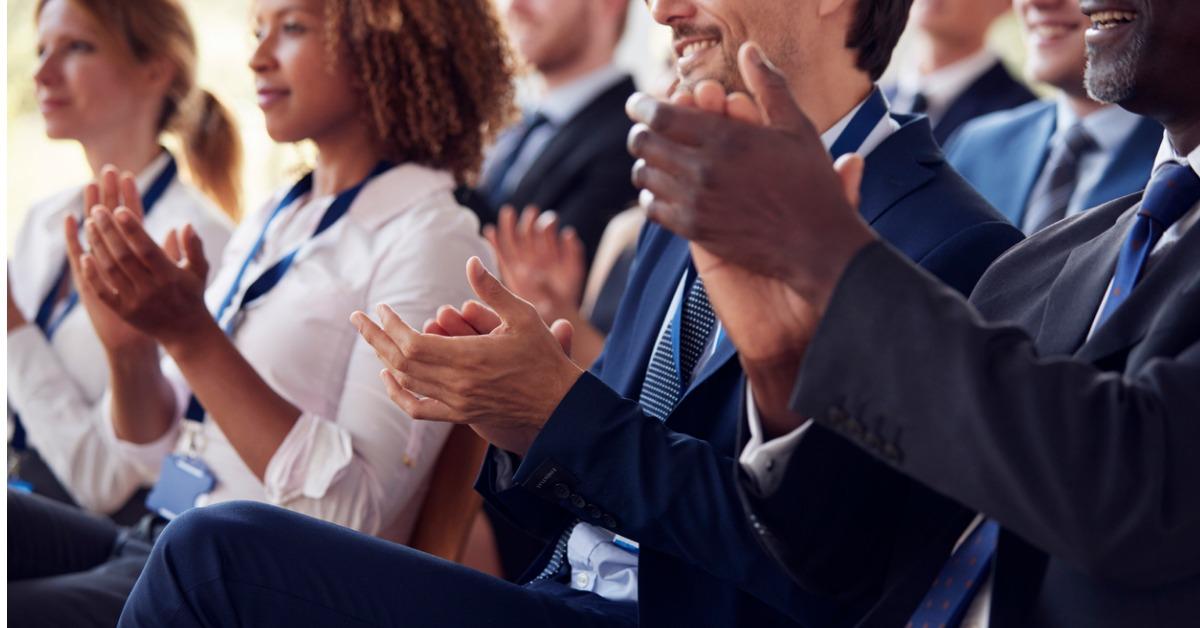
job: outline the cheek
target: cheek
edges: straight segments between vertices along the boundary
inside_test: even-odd
[[[80,59],[63,64],[63,79],[78,113],[90,119],[107,119],[127,115],[138,96],[133,85],[130,85],[126,73],[108,63],[98,62],[92,59]]]

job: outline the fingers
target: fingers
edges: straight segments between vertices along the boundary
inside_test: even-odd
[[[85,254],[79,259],[80,274],[76,277],[82,277],[78,282],[80,286],[87,286],[90,291],[98,296],[103,303],[115,310],[119,304],[117,295],[100,274],[95,257],[90,254]]]
[[[86,185],[84,189],[84,219],[90,216],[90,212],[96,205],[100,204],[100,187],[96,182],[91,182]]]
[[[865,165],[864,159],[858,154],[850,153],[839,158],[834,167],[842,182],[844,192],[852,208],[858,209],[861,198],[861,186]]]
[[[675,143],[665,136],[657,133],[644,124],[636,124],[631,128],[627,141],[627,148],[631,155],[644,160],[650,164],[677,173],[685,172],[698,161],[698,152],[696,148]]]
[[[671,231],[686,237],[691,235],[690,230],[685,228],[686,224],[684,220],[685,214],[679,205],[657,198],[650,190],[644,189],[639,193],[639,204],[646,212],[647,219],[657,223]]]
[[[679,106],[658,101],[642,93],[636,93],[627,101],[626,108],[627,113],[634,122],[640,122],[656,132],[677,143],[693,146],[701,146],[715,121],[721,119],[692,107]]]
[[[785,77],[769,63],[758,46],[752,42],[746,42],[739,51],[739,67],[744,81],[759,104],[767,124],[773,127],[795,132],[813,132],[811,123],[796,103],[790,91]]]
[[[449,337],[472,336],[480,334],[465,318],[454,306],[444,305],[437,310],[436,316],[433,322],[438,328],[441,333],[436,334]],[[425,333],[429,333],[427,328]]]
[[[123,205],[131,211],[140,222],[144,216],[144,211],[142,205],[141,196],[137,188],[136,179],[132,173],[126,172],[121,175],[120,180],[120,188]]]
[[[535,320],[540,322],[540,318],[532,306],[528,303],[503,286],[484,266],[480,258],[472,256],[467,264],[467,273],[468,279],[476,295],[486,304],[493,309],[502,320],[514,324],[523,324]]]
[[[689,187],[680,178],[664,169],[649,165],[645,159],[640,159],[635,163],[632,173],[632,182],[635,187],[651,194],[653,198],[659,201],[672,203],[685,201],[689,193]]]
[[[422,328],[423,333],[427,334],[445,336],[451,335],[443,329],[434,319],[427,319]]]
[[[165,273],[174,270],[175,266],[160,247],[154,241],[145,230],[143,225],[132,210],[123,207],[118,209],[111,215],[123,240],[129,249],[140,263],[148,272],[157,273]],[[186,253],[187,242],[181,242]]]
[[[724,87],[716,81],[712,80],[703,80],[697,84],[694,93],[695,104],[699,109],[720,115],[726,115],[725,103],[726,101],[726,93]]]
[[[350,318],[352,323],[366,342],[375,350],[376,354],[382,362],[390,367],[394,367],[403,363],[404,357],[393,338],[363,312],[355,311]]]
[[[380,376],[384,383],[389,398],[408,415],[417,420],[445,422],[458,422],[457,414],[450,408],[443,403],[431,398],[419,398],[401,385],[391,371],[385,369],[380,372]]]
[[[111,165],[105,165],[100,172],[99,183],[100,203],[110,210],[115,210],[120,204],[120,190],[119,173],[116,167]]]
[[[559,343],[567,357],[571,356],[572,343],[574,330],[573,325],[568,321],[564,319],[558,319],[551,324],[550,329],[552,334]]]
[[[750,96],[741,92],[736,92],[727,96],[725,105],[726,113],[730,118],[736,120],[746,123],[760,126],[765,124],[762,114],[758,106]]]
[[[88,239],[91,255],[95,260],[99,274],[111,291],[121,294],[132,294],[137,283],[146,280],[147,272],[126,245],[125,241],[113,223],[109,211],[99,207],[85,223],[85,232]]]
[[[179,235],[176,229],[172,228],[168,232],[165,237],[162,246],[164,253],[172,263],[179,264],[183,262],[183,255],[182,246],[179,239]]]
[[[504,323],[494,311],[478,301],[471,300],[464,303],[460,311],[465,321],[479,334],[489,334]]]
[[[182,248],[185,260],[182,267],[202,281],[205,281],[208,275],[209,268],[203,248],[203,242],[190,223],[186,224],[179,239],[182,240]]]

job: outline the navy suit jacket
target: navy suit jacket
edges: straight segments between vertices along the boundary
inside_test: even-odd
[[[1011,111],[992,114],[968,123],[952,139],[946,149],[947,159],[984,197],[1015,225],[1022,224],[1031,194],[1049,155],[1050,141],[1057,128],[1057,105],[1052,102],[1036,102]],[[1153,120],[1143,119],[1117,151],[1103,173],[1100,183],[1090,191],[1083,206],[1088,208],[1096,207],[1143,189],[1148,182],[1154,160],[1163,138],[1163,128]]]
[[[502,475],[501,452],[490,450],[476,487],[502,515],[553,544],[573,518],[599,525],[639,541],[639,611],[642,625],[787,625],[824,626],[855,625],[883,593],[883,574],[860,572],[811,587],[797,586],[765,552],[740,507],[735,470],[744,393],[743,375],[732,344],[725,338],[666,422],[645,415],[637,401],[652,349],[677,286],[691,259],[687,242],[652,224],[642,233],[630,281],[600,361],[567,394],[509,480]],[[1021,234],[1005,221],[946,164],[925,118],[896,116],[904,126],[868,155],[860,212],[886,240],[959,291],[966,294],[995,257],[1021,239]],[[851,530],[861,535],[863,545],[887,550],[894,531],[878,522],[833,516],[813,523],[836,535]],[[950,539],[934,556],[939,566],[953,543]],[[914,606],[933,572],[906,601]],[[827,483],[827,494],[844,490],[836,483]],[[851,464],[878,464],[850,455]],[[542,558],[529,571],[534,574],[546,563]],[[853,571],[854,565],[839,563],[842,570]],[[857,488],[871,494],[870,485]]]
[[[996,112],[1012,109],[1036,100],[1036,96],[1024,84],[1012,77],[1001,61],[997,61],[992,67],[966,89],[952,102],[933,129],[934,137],[940,145],[944,145],[960,127],[975,118]],[[894,98],[896,94],[895,86],[886,90],[888,98]]]

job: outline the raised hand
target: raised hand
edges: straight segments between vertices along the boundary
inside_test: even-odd
[[[115,171],[106,169],[98,190],[88,192],[89,200],[99,200],[90,209],[84,228],[89,245],[89,252],[71,251],[72,268],[83,293],[85,289],[126,324],[166,345],[186,338],[198,325],[212,322],[202,299],[208,268],[199,237],[189,224],[180,231],[171,230],[161,248],[145,232],[141,222],[142,210],[134,179],[129,172],[117,178]],[[114,325],[111,332],[128,333]],[[67,229],[77,226],[69,219]]]
[[[497,225],[485,228],[484,234],[496,251],[502,280],[514,292],[532,303],[547,323],[563,317],[572,320],[576,317],[586,277],[585,251],[582,243],[572,227],[561,228],[557,216],[551,212],[540,213],[536,206],[527,206],[518,219],[516,212],[511,206],[504,206],[500,212]]]
[[[467,315],[444,308],[436,319],[425,324],[430,333],[420,333],[401,320],[389,306],[378,307],[379,324],[360,311],[351,317],[360,334],[375,350],[385,368],[381,374],[391,399],[412,418],[467,424],[488,441],[508,451],[524,454],[562,399],[584,372],[568,358],[572,325],[560,320],[548,328],[533,306],[508,290],[486,270],[478,258],[469,260],[466,273],[473,288],[491,315],[479,310]],[[452,330],[463,334],[450,337]]]
[[[627,109],[636,123],[629,137],[629,149],[638,159],[633,172],[634,184],[643,189],[642,200],[650,218],[720,257],[757,273],[785,280],[821,312],[838,278],[855,253],[876,237],[848,200],[817,131],[792,98],[784,77],[770,67],[755,45],[747,43],[739,53],[739,66],[766,128],[741,118],[712,113],[688,106],[658,102],[641,94],[630,98]]]

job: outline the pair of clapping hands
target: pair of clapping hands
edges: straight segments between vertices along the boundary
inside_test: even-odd
[[[629,149],[638,159],[632,175],[650,219],[691,241],[695,266],[749,376],[767,434],[783,434],[804,421],[787,409],[787,400],[805,351],[840,276],[855,254],[876,237],[856,212],[863,161],[850,155],[834,167],[816,129],[796,104],[785,79],[752,43],[739,52],[739,68],[751,94],[729,94],[716,82],[701,82],[693,91],[676,93],[668,104],[637,93],[626,106],[636,124],[629,136]],[[391,399],[415,419],[467,423],[492,444],[523,454],[583,371],[568,358],[572,328],[562,319],[547,326],[532,305],[512,294],[474,258],[467,265],[468,278],[481,301],[469,301],[460,308],[445,306],[419,333],[382,305],[379,325],[360,312],[351,318],[386,366],[381,373]]]
[[[85,252],[80,243],[80,220],[74,215],[65,218],[64,229],[68,262],[80,298],[103,345],[109,352],[150,348],[157,342],[167,346],[186,337],[191,329],[209,317],[202,297],[209,268],[200,238],[190,225],[169,232],[161,246],[148,235],[142,224],[143,212],[141,197],[132,173],[119,173],[114,166],[105,166],[97,182],[87,185],[84,192],[85,217],[81,227],[89,248]]]

